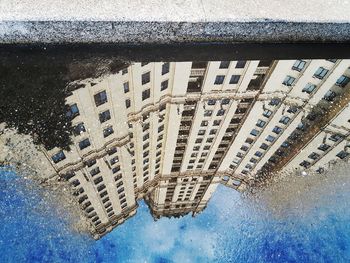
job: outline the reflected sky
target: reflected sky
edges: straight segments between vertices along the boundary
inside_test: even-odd
[[[194,218],[187,216],[176,219],[163,218],[154,222],[145,204],[141,202],[136,216],[114,230],[108,235],[96,241],[70,230],[69,223],[52,208],[48,208],[47,213],[36,213],[40,199],[39,190],[32,187],[27,191],[28,183],[24,183],[12,172],[1,170],[1,209],[3,226],[1,230],[1,254],[0,258],[2,262],[200,262],[349,262],[350,230],[349,226],[350,214],[346,205],[350,195],[347,187],[334,181],[328,185],[328,190],[325,194],[322,186],[310,187],[300,202],[286,208],[282,217],[273,215],[273,211],[264,208],[264,202],[268,199],[262,192],[258,199],[244,198],[238,193],[222,186],[216,192],[206,210]],[[311,197],[319,197],[307,211],[298,209],[303,202]],[[349,179],[345,179],[347,166],[334,170],[348,184]],[[310,185],[313,178],[299,177],[298,182]],[[270,191],[278,196],[278,190],[271,188]],[[300,189],[294,187],[287,190],[296,192]]]

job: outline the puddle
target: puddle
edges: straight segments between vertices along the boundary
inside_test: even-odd
[[[26,225],[17,230],[28,238],[34,235],[27,226],[37,217],[39,221],[34,229],[45,234],[34,242],[51,242],[51,235],[64,235],[59,241],[52,241],[51,252],[45,258],[39,255],[33,260],[61,261],[58,246],[70,236],[77,237],[80,249],[88,254],[86,261],[108,261],[113,259],[135,261],[138,257],[147,262],[191,262],[195,261],[260,262],[341,262],[349,259],[346,221],[348,217],[346,202],[347,197],[350,123],[350,59],[299,59],[277,60],[273,58],[261,60],[177,60],[173,61],[157,59],[138,62],[120,53],[102,56],[69,53],[61,57],[50,49],[46,57],[42,52],[22,55],[4,51],[0,65],[0,147],[1,181],[3,192],[2,205],[5,227],[2,244],[7,236],[16,243],[20,236],[11,234],[10,221],[24,223],[13,218],[15,209],[24,210],[21,215]],[[138,241],[149,242],[143,249],[134,239],[138,235]],[[70,247],[66,255],[73,256]],[[23,251],[30,249],[24,244]],[[80,254],[74,260],[81,260]]]

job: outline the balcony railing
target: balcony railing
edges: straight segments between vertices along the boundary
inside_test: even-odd
[[[269,68],[270,67],[257,67],[257,68],[254,74],[257,75],[261,75],[266,74]]]
[[[193,77],[204,76],[205,72],[206,69],[204,68],[202,69],[191,69],[191,72],[190,77]]]

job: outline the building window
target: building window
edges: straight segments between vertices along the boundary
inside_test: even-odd
[[[261,149],[266,150],[268,149],[268,145],[264,143],[262,143],[260,147]]]
[[[79,146],[80,150],[82,150],[90,146],[91,145],[89,139],[87,138],[79,142]]]
[[[317,160],[320,156],[320,155],[314,152],[312,153],[307,157],[313,160]]]
[[[322,151],[327,151],[330,147],[331,146],[326,144],[322,144],[317,148]]]
[[[106,91],[101,91],[103,92],[100,92],[94,95],[94,97],[95,103],[97,107],[107,102],[107,96]]]
[[[266,122],[260,119],[259,119],[256,124],[256,126],[260,127],[261,128],[265,126]]]
[[[72,104],[74,105],[71,105],[69,110],[66,114],[67,117],[71,119],[72,119],[79,115],[79,110],[77,106],[77,104]]]
[[[278,121],[281,123],[286,125],[286,123],[287,125],[290,120],[290,118],[286,116],[282,116],[282,118]]]
[[[200,143],[204,140],[200,138],[198,139],[196,139],[195,141],[196,145],[198,143]]]
[[[306,61],[300,60],[296,60],[296,61],[293,66],[292,69],[300,72],[301,71],[302,71],[306,64]]]
[[[166,81],[162,81],[161,84],[161,91],[166,90],[168,87],[168,80],[164,80]]]
[[[81,123],[77,124],[75,127],[74,125],[74,129],[73,132],[75,136],[77,136],[84,132],[86,132],[86,130],[83,123]]]
[[[103,134],[104,138],[105,138],[114,133],[113,127],[111,126],[108,127],[103,130]]]
[[[221,105],[226,105],[230,103],[230,99],[226,98],[224,98],[223,100],[222,98]]]
[[[253,158],[252,159],[251,157],[250,162],[255,163],[257,163],[257,159]]]
[[[202,127],[208,126],[208,121],[202,121],[201,124]]]
[[[236,167],[236,165],[232,164],[230,164],[229,168],[234,170]]]
[[[143,141],[145,141],[149,139],[149,133],[145,134],[143,137]]]
[[[316,71],[313,76],[316,78],[321,79],[323,79],[326,75],[328,72],[328,70],[322,67],[319,67]]]
[[[344,87],[350,82],[350,78],[346,76],[343,75],[336,81],[336,85],[339,86]]]
[[[105,203],[109,201],[110,200],[109,197],[107,197],[103,199],[102,202]]]
[[[283,82],[282,84],[288,86],[290,86],[294,83],[295,79],[295,78],[290,76],[286,76],[286,77]]]
[[[349,157],[349,153],[343,150],[341,151],[336,155],[338,158],[343,159],[347,157],[348,155]]]
[[[264,154],[262,152],[258,151],[256,151],[254,155],[258,157],[260,157]]]
[[[270,135],[269,134],[266,138],[266,141],[273,142],[275,139],[275,137]]]
[[[145,143],[143,146],[143,150],[147,149],[149,146],[149,142]]]
[[[90,167],[96,164],[97,163],[96,159],[91,159],[89,160],[85,163],[87,167]]]
[[[145,72],[147,73],[142,74],[142,85],[144,85],[150,82],[150,72]]]
[[[302,92],[306,92],[306,93],[310,94],[316,89],[316,85],[309,83],[302,89]]]
[[[247,138],[245,142],[245,143],[252,144],[254,140],[251,138]]]
[[[86,212],[89,213],[93,211],[95,209],[92,207],[90,207],[86,209]],[[98,220],[98,217],[95,217],[92,221],[94,222]]]
[[[116,164],[119,160],[119,159],[117,156],[115,157],[110,160],[110,164],[112,165]]]
[[[213,135],[216,134],[217,130],[218,129],[212,129],[209,134],[209,135]]]
[[[52,156],[51,158],[55,164],[56,163],[57,163],[65,159],[66,159],[66,157],[63,151],[62,150]]]
[[[149,98],[150,98],[150,89],[147,89],[143,91],[142,94],[142,99],[143,101]]]
[[[213,111],[211,110],[205,110],[204,115],[206,117],[208,117],[212,115]]]
[[[142,117],[144,123],[145,122],[148,120],[149,116],[148,114],[144,114]]]
[[[219,109],[216,115],[217,116],[223,116],[225,112],[225,110],[224,109],[220,109],[220,111]]]
[[[280,105],[279,104],[281,100],[278,98],[274,98],[270,101],[269,105],[274,106]]]
[[[216,104],[216,100],[212,99],[208,100],[207,104],[208,102],[208,106],[209,104],[211,106]]]
[[[259,131],[255,129],[254,129],[249,133],[254,136],[258,136],[259,135]]]
[[[287,112],[290,113],[295,114],[298,110],[298,108],[294,106],[292,106],[288,108]]]
[[[76,179],[70,183],[75,187],[78,187],[76,186],[80,185],[80,181],[77,179]]]
[[[305,168],[307,168],[312,164],[309,162],[304,160],[303,162],[299,164],[301,166]]]
[[[198,135],[204,135],[205,134],[205,130],[199,130],[198,133]]]
[[[269,110],[265,110],[263,113],[263,116],[267,118],[269,118],[272,114],[273,112]]]
[[[148,122],[147,123],[143,123],[142,126],[142,128],[143,132],[147,131],[149,129],[150,125]]]
[[[327,90],[327,92],[323,98],[324,100],[329,101],[333,101],[334,99],[337,95],[334,91],[329,90],[328,92]]]
[[[111,119],[110,111],[108,110],[105,111],[100,113],[99,112],[99,117],[100,123],[102,123],[110,119]]]
[[[334,134],[330,136],[329,139],[330,140],[334,141],[335,142],[339,141],[339,140],[343,139],[343,136],[339,134]]]
[[[280,134],[282,130],[283,129],[277,126],[275,126],[272,131],[273,132],[277,134]]]
[[[168,62],[164,63],[163,62],[162,69],[162,75],[169,73],[170,63]]]
[[[113,168],[112,171],[113,174],[116,173],[120,171],[120,166],[117,166]]]
[[[221,120],[214,120],[213,125],[214,126],[219,126],[221,122]]]
[[[91,171],[90,169],[90,174],[92,177],[100,173],[100,171],[99,167],[97,167],[93,168]]]
[[[236,68],[244,68],[246,64],[246,61],[237,61]]]
[[[103,180],[102,176],[100,176],[95,179],[94,180],[94,184],[96,184],[96,185],[103,181]]]
[[[230,124],[239,124],[241,121],[241,119],[239,118],[232,118],[230,122]]]
[[[303,124],[302,122],[298,124],[297,129],[300,130],[304,131],[305,129],[305,127],[304,122]]]
[[[216,76],[216,78],[214,84],[217,85],[223,84],[225,77],[224,75],[220,75]]]
[[[245,151],[247,151],[249,149],[248,146],[244,145],[240,148],[240,150]]]
[[[253,168],[251,164],[248,164],[244,167],[247,168],[249,170],[251,170]]]
[[[129,82],[125,82],[123,83],[124,93],[128,93],[129,91]]]
[[[114,147],[107,150],[108,155],[111,155],[117,152],[117,147]]]
[[[286,148],[290,146],[290,145],[291,144],[286,141],[282,143],[281,146],[282,147]]]
[[[229,84],[237,84],[238,83],[240,79],[240,75],[232,75],[230,79]]]
[[[219,68],[221,69],[225,69],[229,68],[230,62],[231,61],[221,61]]]
[[[125,105],[127,109],[128,108],[131,106],[131,102],[130,99],[127,98],[125,101]]]

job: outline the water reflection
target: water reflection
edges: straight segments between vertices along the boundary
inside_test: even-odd
[[[37,172],[36,177],[46,182],[65,179],[71,183],[72,193],[92,227],[92,235],[97,239],[136,214],[138,200],[145,199],[155,220],[163,216],[178,217],[190,213],[194,216],[205,209],[209,200],[219,184],[241,191],[248,189],[254,191],[256,187],[267,182],[277,174],[299,173],[303,175],[324,173],[332,162],[349,159],[350,110],[349,105],[350,60],[333,59],[299,60],[179,62],[122,63],[114,61],[108,70],[100,70],[88,63],[64,62],[61,67],[45,62],[45,67],[19,63],[15,69],[5,63],[1,65],[1,110],[0,121],[2,126],[1,145],[3,149],[0,161],[11,164],[24,162]]]

